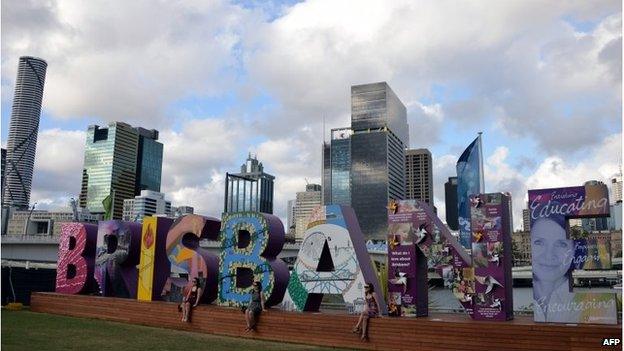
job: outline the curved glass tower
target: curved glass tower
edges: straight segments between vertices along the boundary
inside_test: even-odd
[[[28,208],[29,204],[36,147],[41,108],[47,64],[44,60],[33,57],[26,56],[20,57],[16,82],[7,143],[5,184],[3,198],[3,205],[21,208]]]

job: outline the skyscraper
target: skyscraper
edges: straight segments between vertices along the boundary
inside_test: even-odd
[[[160,187],[160,171],[162,167],[162,144],[155,141],[159,135],[157,131],[148,131],[142,128],[134,128],[128,124],[121,122],[110,122],[106,128],[95,125],[89,126],[87,133],[80,199],[80,207],[86,208],[93,213],[104,213],[105,209],[102,202],[109,194],[112,199],[112,211],[114,219],[121,219],[123,212],[123,201],[140,194],[140,190],[149,190],[158,191]],[[158,143],[160,147],[150,148],[146,151],[139,153],[139,144],[142,137],[150,143]]]
[[[405,199],[405,148],[409,146],[409,133],[406,114],[406,108],[386,82],[351,86],[351,126],[352,134],[350,138],[351,158],[350,186],[351,190],[351,205],[354,209],[363,232],[367,239],[386,240],[387,220],[386,207],[390,199]]]
[[[341,128],[339,129],[332,129],[331,134],[331,149],[330,153],[331,161],[330,175],[331,179],[330,184],[330,204],[351,205],[351,140],[352,130],[349,128]]]
[[[406,199],[415,199],[426,202],[428,204],[433,207],[433,187],[432,164],[432,157],[431,152],[427,149],[422,148],[420,149],[410,149],[406,150],[405,161],[406,193]]]
[[[455,231],[459,229],[458,220],[457,192],[457,177],[449,177],[447,182],[445,184],[445,206],[446,222],[449,228]]]
[[[125,199],[123,203],[123,220],[130,221],[135,221],[142,222],[144,216],[158,215],[173,216],[171,205],[171,202],[165,199],[165,195],[162,193],[150,190],[142,190],[140,194],[131,199]]]
[[[15,84],[15,89],[7,143],[5,186],[2,199],[4,205],[25,209],[29,207],[32,180],[41,108],[47,64],[44,60],[33,57],[25,56],[19,58],[17,78]]]
[[[613,203],[622,202],[622,177],[623,176],[619,175],[616,177],[611,178],[612,196],[611,202]]]
[[[160,192],[163,152],[163,144],[157,141],[160,133],[155,129],[149,130],[139,127],[136,129],[139,139],[137,157],[137,176],[135,182],[135,195],[139,195],[142,190],[150,190],[156,192]]]
[[[291,233],[291,228],[294,228],[295,223],[295,219],[296,201],[295,199],[291,200],[288,200],[287,205],[287,226],[286,231],[287,233]]]
[[[322,161],[323,162],[322,167],[323,167],[322,174],[322,186],[323,192],[322,201],[324,205],[331,204],[331,149],[331,143],[323,142]]]
[[[322,189],[320,185],[316,184],[307,184],[305,192],[297,192],[296,196],[295,211],[295,238],[297,241],[301,241],[309,223],[309,218],[315,208],[321,205]]]
[[[257,158],[249,155],[246,161],[241,167],[241,172],[237,174],[226,173],[224,204],[224,213],[247,211],[255,211],[272,214],[273,212],[274,176],[264,172],[263,164],[257,160]]]
[[[1,148],[1,174],[1,179],[0,181],[1,185],[1,189],[0,194],[4,194],[5,177],[6,163],[6,154],[7,150],[5,148]]]
[[[523,217],[523,231],[528,232],[530,232],[530,210],[528,209],[523,209],[523,213],[522,211]]]

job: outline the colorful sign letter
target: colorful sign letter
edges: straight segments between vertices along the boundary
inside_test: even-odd
[[[252,212],[239,212],[224,214],[221,231],[221,260],[219,294],[219,304],[229,306],[243,306],[249,303],[251,295],[251,288],[253,281],[260,281],[262,285],[262,292],[265,297],[265,306],[271,306],[280,303],[283,298],[288,280],[288,269],[285,263],[276,257],[281,252],[285,239],[283,225],[280,219],[274,215]]]
[[[96,284],[93,280],[95,250],[97,237],[97,225],[79,223],[61,223],[61,234],[59,244],[59,256],[57,265],[56,292],[70,294],[90,293]]]
[[[471,212],[473,252],[471,257],[426,203],[416,200],[402,200],[389,203],[388,268],[388,305],[393,315],[408,316],[426,316],[428,312],[428,298],[427,267],[434,268],[444,281],[444,285],[450,288],[471,317],[475,319],[505,320],[512,318],[511,240],[510,196],[500,193],[471,196],[469,203]]]
[[[187,289],[192,287],[194,278],[199,278],[202,290],[201,302],[210,303],[216,299],[218,275],[218,257],[199,247],[199,240],[203,238],[214,240],[218,239],[220,221],[215,218],[191,214],[183,216],[175,220],[167,235],[166,244],[166,250],[168,258],[171,263],[171,276],[168,278],[162,293],[168,301],[181,301]]]
[[[97,244],[95,263],[95,278],[98,283],[100,292],[102,296],[110,296],[128,298],[136,298],[137,280],[137,266],[139,262],[141,231],[141,225],[138,223],[115,220],[100,221],[98,225]]]
[[[615,293],[597,293],[573,292],[571,274],[576,262],[587,261],[583,257],[588,251],[578,250],[579,244],[570,238],[568,219],[582,217],[603,217],[609,214],[608,191],[606,185],[600,183],[577,187],[532,190],[528,191],[531,220],[531,236],[534,306],[534,320],[538,322],[582,323],[617,324],[616,297]]]
[[[138,275],[137,300],[149,301],[161,299],[161,292],[170,274],[170,264],[166,254],[166,240],[168,232],[173,220],[168,218],[147,216],[143,220],[141,240],[141,252]]]
[[[379,297],[383,296],[382,291],[366,248],[364,237],[361,231],[355,213],[351,207],[336,205],[328,205],[317,208],[304,235],[303,241],[288,284],[288,306],[284,308],[302,311],[318,311],[321,302],[324,294],[331,294],[342,295],[350,313],[360,313],[365,305],[363,286],[367,283],[372,284]],[[385,304],[381,303],[382,313],[386,315]]]

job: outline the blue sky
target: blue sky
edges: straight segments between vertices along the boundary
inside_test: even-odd
[[[454,174],[454,161],[479,131],[483,131],[487,191],[512,191],[517,227],[527,188],[576,185],[587,179],[607,180],[617,173],[621,157],[621,2],[541,3],[482,1],[460,3],[433,1],[362,2],[328,1],[165,3],[155,6],[150,1],[81,3],[58,0],[43,4],[35,1],[2,1],[2,144],[5,145],[18,56],[35,54],[49,62],[32,197],[49,208],[66,206],[66,200],[79,192],[82,162],[83,132],[88,125],[117,120],[160,130],[165,149],[163,189],[176,205],[191,204],[207,215],[219,215],[222,204],[223,174],[237,169],[249,152],[256,153],[270,173],[277,175],[275,212],[285,219],[286,202],[305,188],[305,179],[319,182],[323,116],[328,129],[349,125],[349,86],[368,82],[387,81],[407,107],[412,147],[428,147],[434,155],[434,191],[436,207],[444,209],[443,181]]]

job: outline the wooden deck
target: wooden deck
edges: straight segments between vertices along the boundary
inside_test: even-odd
[[[622,326],[584,325],[569,325],[534,323],[530,317],[519,317],[507,322],[477,322],[464,315],[441,314],[423,318],[379,318],[372,320],[369,330],[370,340],[363,343],[351,330],[356,321],[355,316],[329,314],[285,312],[276,310],[270,310],[262,314],[257,333],[244,333],[244,315],[240,310],[210,305],[201,305],[195,309],[191,323],[181,323],[176,304],[163,302],[144,302],[128,299],[48,293],[33,293],[31,299],[31,311],[89,318],[95,318],[120,322],[221,335],[324,346],[379,350],[479,350],[603,350],[612,348],[602,346],[603,338],[621,338]]]

